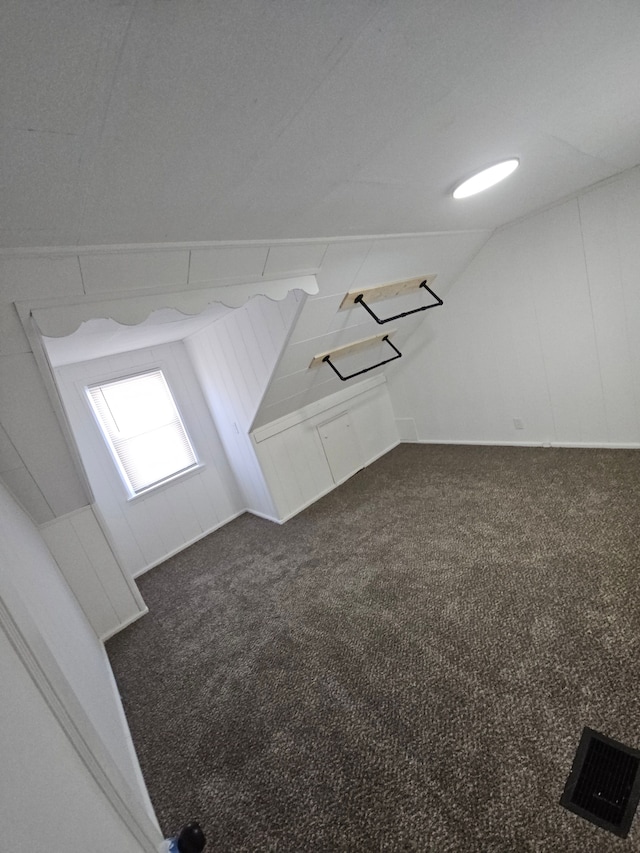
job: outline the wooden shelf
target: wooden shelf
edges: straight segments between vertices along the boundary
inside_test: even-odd
[[[429,288],[436,278],[436,274],[431,274],[414,278],[374,286],[374,287],[355,289],[348,292],[343,299],[339,310],[349,309],[354,307],[356,297],[362,295],[367,303],[379,301],[397,296],[405,295],[412,292],[419,291],[421,285],[424,281]]]
[[[385,332],[381,332],[375,335],[346,344],[334,348],[316,355],[312,360],[309,366],[310,368],[322,363],[324,358],[328,356],[332,358],[354,353],[367,348],[381,342],[386,337],[390,337],[394,334],[396,330],[392,330]]]

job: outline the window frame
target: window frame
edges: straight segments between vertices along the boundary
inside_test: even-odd
[[[125,372],[87,384],[83,383],[84,397],[101,437],[103,444],[112,460],[122,486],[126,494],[127,502],[137,501],[159,491],[176,482],[199,472],[204,466],[192,438],[177,398],[171,385],[165,367],[157,363],[132,372]],[[193,464],[135,491],[130,481],[123,464],[110,436],[100,418],[91,398],[91,390],[125,381],[142,377],[153,373],[160,373],[174,406],[187,442],[194,459]]]

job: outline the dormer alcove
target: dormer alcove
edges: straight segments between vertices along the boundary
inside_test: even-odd
[[[126,325],[111,316],[86,320],[71,334],[59,337],[42,335],[42,341],[83,468],[93,496],[95,508],[106,529],[119,562],[134,577],[247,509],[268,517],[278,516],[271,494],[251,446],[249,427],[306,294],[300,287],[314,288],[313,276],[260,285],[273,295],[246,295],[251,288],[230,288],[231,293],[199,294],[200,302],[207,300],[207,306],[192,316],[173,306],[153,310],[142,322]],[[159,369],[172,394],[198,460],[196,468],[137,495],[128,493],[110,443],[106,442],[89,404],[87,389],[143,375]],[[41,307],[31,311],[36,324],[49,328],[69,327],[87,306],[65,314],[57,305],[52,311]],[[124,299],[105,309],[121,320],[132,315]],[[185,301],[178,295],[162,300],[185,308],[194,306],[192,298]],[[138,311],[146,311],[151,302],[144,300]],[[212,296],[226,301],[211,301]]]

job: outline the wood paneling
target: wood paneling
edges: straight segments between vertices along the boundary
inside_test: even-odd
[[[4,256],[0,257],[0,302],[10,302],[33,298],[49,298],[76,295],[82,295],[84,291],[78,258],[74,255],[61,257],[38,257]]]
[[[397,417],[415,419],[418,440],[572,445],[637,446],[640,442],[640,300],[637,287],[640,252],[637,236],[640,225],[640,176],[634,171],[619,179],[504,229],[493,235],[452,289],[430,342],[407,353],[404,370],[391,374],[390,391]],[[522,420],[525,429],[516,429],[514,418]]]
[[[86,470],[94,491],[97,509],[105,524],[120,563],[130,575],[136,575],[233,517],[243,508],[237,485],[183,344],[179,342],[141,350],[59,368],[56,372],[61,393]],[[88,384],[158,366],[164,371],[203,467],[169,484],[130,501],[87,403],[84,390]]]
[[[285,272],[289,274],[294,271],[299,273],[314,272],[320,269],[324,255],[327,249],[327,243],[315,242],[306,244],[291,243],[278,245],[270,247],[264,270],[264,274],[269,276],[278,275]]]
[[[230,246],[228,247],[216,247],[191,250],[191,258],[189,272],[189,283],[206,282],[220,280],[236,280],[253,277],[258,281],[262,276],[267,258],[268,246],[253,246],[239,247]]]
[[[97,635],[103,639],[146,612],[142,599],[131,581],[125,577],[104,536],[90,507],[86,507],[71,514],[56,519],[40,528],[42,535],[66,580]]]
[[[134,290],[169,288],[177,285],[186,286],[189,266],[189,254],[188,250],[176,251],[168,250],[155,252],[112,252],[101,254],[96,253],[80,255],[80,264],[86,294],[98,294],[114,292],[126,292]]]
[[[0,356],[18,353],[30,352],[31,348],[18,314],[14,305],[10,303],[4,303],[0,302]]]
[[[110,816],[123,815],[118,802],[124,803],[139,828],[151,819],[156,824],[134,750],[106,652],[66,582],[37,528],[0,484],[0,570],[3,602],[0,619],[0,640],[6,632],[26,668],[24,674],[31,688],[38,688],[32,697],[18,697],[3,673],[2,733],[7,736],[0,748],[4,768],[12,767],[10,785],[3,784],[0,813],[3,831],[12,826],[42,824],[41,842],[30,832],[29,845],[32,849],[79,850],[70,834],[67,838],[72,847],[60,846],[45,815],[50,813],[54,822],[77,807],[82,787],[96,788],[96,780],[111,797]],[[61,548],[74,552],[80,566],[86,565],[85,523],[94,528],[90,510],[81,512],[78,529],[71,529],[77,515],[61,520]],[[66,763],[48,741],[59,736],[72,750]],[[66,790],[73,781],[77,791],[66,804],[58,799],[58,791]],[[13,725],[7,729],[6,705],[13,702],[18,713]],[[91,556],[99,563],[104,557],[93,545],[96,530],[91,530]],[[32,817],[36,800],[43,809],[39,818],[23,817],[29,810]],[[110,844],[120,851],[120,840],[128,850],[126,837],[114,837]],[[48,712],[43,715],[33,709],[43,698]],[[22,781],[16,782],[16,775],[24,770]],[[78,772],[83,766],[91,772],[84,775]],[[44,725],[47,735],[38,742]]]
[[[345,291],[354,294],[389,283],[420,277],[415,287],[425,278],[426,273],[437,274],[438,295],[446,300],[449,286],[489,236],[488,232],[461,232],[453,234],[428,234],[411,237],[398,237],[352,240],[329,243],[317,276],[319,294],[307,298],[289,343],[281,358],[260,410],[254,422],[256,426],[268,423],[273,417],[298,408],[331,392],[331,387],[319,388],[320,378],[316,371],[309,371],[306,384],[301,374],[313,357],[360,338],[365,338],[378,327],[366,311],[359,305],[340,310]],[[418,330],[425,339],[431,328],[441,323],[443,310],[418,313],[402,319],[394,342],[404,354],[404,344]],[[418,293],[394,295],[385,306],[385,317],[433,303],[433,297],[422,288]],[[405,369],[402,362],[380,368],[388,376]]]
[[[254,416],[266,389],[273,369],[299,307],[298,299],[293,291],[284,301],[273,301],[265,297],[256,297],[210,326],[189,337],[185,343],[218,429],[231,465],[242,490],[245,506],[253,511],[271,517],[276,513],[273,502],[248,434]]]
[[[634,169],[625,180],[601,187],[580,198],[579,203],[598,357],[609,439],[614,442],[623,442],[633,435],[638,435],[640,424],[640,296],[638,282],[640,271],[640,174]]]
[[[399,442],[392,410],[384,377],[377,377],[332,395],[298,412],[290,413],[278,421],[266,425],[254,434],[256,451],[275,500],[278,516],[282,520],[289,518],[335,487],[336,483],[341,481],[389,450]],[[325,431],[331,431],[328,442],[330,462],[318,427],[332,422],[339,419],[338,427],[348,422],[348,428],[343,429],[327,426]]]
[[[38,523],[43,523],[53,518],[54,514],[37,485],[28,468],[23,465],[0,473],[0,478],[18,501],[25,508],[29,508],[30,515]]]
[[[53,516],[62,515],[87,503],[86,497],[77,477],[72,459],[44,387],[43,381],[32,353],[0,357],[0,410],[3,427],[37,485],[52,514],[43,518],[38,512],[43,502],[30,503],[27,507],[39,524]]]
[[[359,442],[351,423],[349,413],[345,412],[337,415],[317,426],[318,432],[329,468],[333,479],[336,484],[341,483],[362,466],[362,453]]]

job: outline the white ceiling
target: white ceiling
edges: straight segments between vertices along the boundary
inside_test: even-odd
[[[493,228],[640,162],[640,2],[627,0],[321,0],[307,4],[292,0],[112,0],[103,3],[84,0],[4,0],[0,9],[0,78],[3,84],[1,157],[4,190],[0,245],[7,247],[91,245],[331,236]],[[481,196],[455,203],[450,195],[453,183],[475,169],[515,154],[523,165],[510,180]]]

